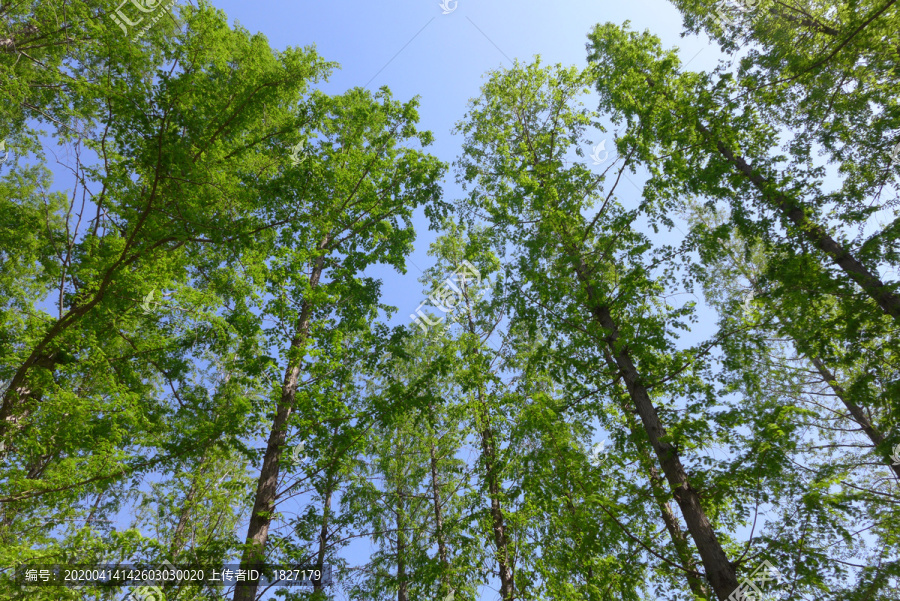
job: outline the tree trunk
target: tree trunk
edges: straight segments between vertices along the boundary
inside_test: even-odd
[[[323,518],[319,538],[319,548],[316,561],[316,569],[319,570],[320,574],[324,575],[324,566],[327,547],[328,535],[328,528],[330,520],[333,491],[336,486],[336,480],[329,475],[326,493],[323,502]],[[314,598],[317,598],[316,593],[323,590],[324,586],[320,580],[313,582],[313,590]]]
[[[835,375],[827,367],[821,359],[804,349],[808,347],[804,339],[808,339],[809,333],[805,331],[805,335],[798,333],[796,328],[792,326],[784,330],[794,341],[801,353],[807,356],[816,369],[835,394],[842,402],[848,410],[854,421],[856,421],[876,448],[886,440],[882,433],[875,428],[862,410],[850,397],[845,389],[837,383]],[[897,476],[900,480],[900,465],[894,465],[892,458],[883,457]],[[779,312],[779,306],[769,307],[781,321],[787,324],[790,320]],[[740,272],[752,282],[754,278],[744,269],[740,268],[740,263],[738,259],[732,256],[732,258],[739,267]]]
[[[447,570],[449,566],[448,556],[443,528],[443,514],[442,501],[440,495],[441,484],[439,479],[438,470],[438,464],[433,437],[430,441],[430,461],[432,482],[433,504],[435,519],[435,534],[437,542],[439,558],[442,566],[441,581],[441,589],[440,594],[443,596],[450,593],[447,581]]]
[[[501,582],[500,594],[503,601],[512,601],[514,597],[514,580],[509,558],[509,546],[500,499],[500,486],[496,471],[496,450],[492,431],[486,409],[482,391],[479,387],[479,399],[481,406],[482,423],[480,429],[483,456],[486,464],[486,477],[488,485],[491,506],[490,511],[495,544],[497,548],[499,577]]]
[[[241,569],[255,569],[262,572],[267,539],[275,504],[280,459],[286,436],[286,425],[293,408],[303,359],[298,353],[303,347],[308,335],[312,308],[310,300],[304,299],[297,323],[296,333],[291,343],[289,354],[290,359],[284,377],[281,397],[267,444],[246,540],[247,547],[242,556]],[[258,582],[246,582],[235,587],[233,601],[255,601],[258,586]],[[319,257],[311,273],[309,283],[311,289],[317,288],[323,269],[323,258]]]
[[[182,506],[179,516],[179,520],[172,537],[169,550],[169,555],[174,559],[181,551],[184,545],[183,536],[192,512],[192,505],[196,496],[199,480],[202,474],[203,469],[207,459],[208,447],[202,454],[198,464],[191,470],[194,475],[191,480],[191,484]]]
[[[500,485],[496,470],[496,448],[482,382],[478,383],[479,414],[478,427],[482,445],[482,454],[486,468],[486,475],[491,505],[490,510],[494,542],[497,548],[497,556],[499,576],[501,583],[500,593],[502,601],[513,601],[515,593],[513,573],[509,558],[509,546],[502,509],[500,502]],[[466,302],[469,332],[476,335],[476,329],[472,314],[471,302],[467,284],[463,281],[462,289]]]
[[[761,175],[739,155],[735,155],[729,147],[719,140],[713,138],[712,132],[697,118],[697,130],[710,141],[714,141],[718,152],[766,198],[777,210],[800,230],[800,235],[829,257],[881,307],[883,311],[900,321],[900,296],[890,291],[880,278],[858,261],[853,254],[830,236],[824,227],[808,218],[801,205],[775,188],[771,181]],[[650,87],[654,87],[654,81],[647,75],[646,80]]]
[[[773,5],[768,12],[789,22],[801,25],[815,32],[824,33],[832,37],[836,37],[841,35],[841,31],[812,18],[804,12],[799,12],[796,7],[790,7],[790,12],[783,10]]]
[[[660,463],[704,564],[708,580],[719,599],[725,601],[738,585],[737,577],[700,502],[699,494],[692,487],[674,445],[662,440],[666,433],[658,414],[626,347],[619,344],[619,330],[607,306],[601,303],[601,298],[590,282],[583,259],[578,255],[577,277],[585,287],[588,297],[588,307],[597,323],[608,332],[605,338],[610,353],[626,384],[627,390]]]
[[[882,282],[878,276],[859,262],[852,253],[829,235],[825,228],[811,220],[799,204],[774,188],[771,181],[761,175],[739,155],[735,155],[725,144],[717,140],[716,146],[720,154],[758,189],[764,197],[792,223],[798,228],[804,238],[829,257],[881,307],[883,311],[900,321],[900,296],[894,293]],[[712,141],[712,133],[698,120],[698,130]]]
[[[670,535],[681,566],[684,571],[689,587],[695,598],[710,599],[710,592],[706,584],[700,576],[686,536],[668,501],[669,495],[664,484],[652,459],[645,447],[635,440],[640,462],[647,473],[652,493],[658,507],[665,526]],[[638,426],[631,412],[627,407],[623,407],[623,412],[633,435],[637,440]],[[608,351],[604,349],[607,362],[615,366],[614,360]]]
[[[405,495],[398,484],[397,493],[397,511],[395,511],[397,527],[397,574],[398,586],[397,601],[409,601],[408,594],[408,586],[406,570],[406,555],[405,520],[403,519],[404,503]]]
[[[836,395],[843,403],[848,410],[854,421],[857,422],[863,431],[869,438],[875,447],[877,447],[886,441],[884,435],[874,427],[861,408],[853,402],[843,387],[838,384],[835,376],[818,357],[811,357],[811,361],[825,381],[829,385]],[[900,465],[894,465],[891,458],[886,458],[886,460],[894,472],[898,479],[900,479]]]
[[[566,507],[573,521],[573,526],[578,519],[577,510],[575,506],[572,493],[569,489],[563,492],[566,502]],[[550,456],[557,473],[564,477],[567,475],[566,470],[560,468],[559,462],[555,456]],[[588,563],[586,566],[586,582],[589,584],[593,582],[594,576],[592,566]],[[580,557],[584,557],[588,554],[584,551],[580,552]],[[592,594],[586,601],[593,601],[594,597]],[[583,548],[584,538],[582,537],[579,541]],[[589,555],[587,558],[590,559]]]

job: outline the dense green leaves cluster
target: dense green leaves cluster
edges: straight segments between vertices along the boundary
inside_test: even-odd
[[[492,72],[456,128],[464,141],[453,171],[463,192],[453,206],[439,184],[449,167],[426,151],[434,136],[418,128],[418,100],[396,101],[387,88],[326,95],[318,86],[335,67],[310,48],[273,49],[208,4],[172,8],[138,39],[126,37],[104,3],[48,1],[0,6],[0,135],[11,151],[0,177],[0,599],[121,599],[129,589],[22,587],[12,570],[40,564],[109,564],[134,560],[202,567],[333,566],[334,583],[299,589],[161,584],[166,599],[431,599],[574,600],[731,600],[765,562],[780,573],[763,588],[776,598],[887,601],[900,594],[900,408],[899,151],[897,96],[898,11],[893,2],[754,2],[723,21],[712,2],[675,0],[689,33],[709,35],[727,58],[712,72],[692,72],[652,34],[609,23],[590,29],[585,69],[531,62]],[[391,329],[374,265],[405,272],[419,211],[438,234],[429,251],[436,263],[420,278],[426,295],[442,289],[451,312]],[[617,128],[608,162],[588,158],[608,120]],[[62,176],[48,168],[52,142],[69,150]],[[639,195],[624,185],[646,174]]]

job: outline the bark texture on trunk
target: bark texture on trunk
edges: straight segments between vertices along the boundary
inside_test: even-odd
[[[825,228],[808,217],[802,206],[787,195],[776,189],[772,182],[757,171],[741,156],[736,154],[720,140],[715,139],[711,131],[697,118],[697,130],[709,140],[715,143],[717,151],[768,200],[771,205],[800,230],[800,235],[826,255],[889,315],[900,321],[900,295],[891,291],[877,275],[863,265],[849,250],[832,238]],[[654,80],[647,75],[646,80],[650,87],[654,87]]]
[[[438,547],[438,554],[443,570],[441,576],[441,595],[447,595],[450,591],[448,584],[446,580],[447,576],[446,572],[449,567],[449,563],[446,543],[443,524],[443,507],[440,494],[441,486],[438,471],[438,464],[435,446],[432,438],[430,442],[430,461],[432,484],[433,508],[435,519],[435,535]]]
[[[190,519],[193,508],[192,506],[198,490],[198,481],[202,473],[206,459],[207,453],[205,450],[196,468],[195,476],[192,478],[190,487],[184,501],[179,515],[179,519],[172,537],[169,550],[169,555],[173,558],[177,556],[184,547],[184,532]]]
[[[504,518],[500,502],[500,485],[498,476],[496,472],[496,449],[492,429],[489,424],[484,405],[483,393],[479,389],[479,397],[482,407],[482,422],[480,434],[482,445],[482,452],[486,465],[486,477],[490,499],[490,511],[494,541],[497,548],[498,571],[501,584],[500,592],[502,601],[513,601],[515,592],[513,574],[509,557],[509,545]]]
[[[303,358],[299,356],[293,356],[286,369],[282,387],[281,398],[277,406],[276,414],[267,444],[264,456],[246,541],[248,546],[242,555],[241,569],[255,569],[261,572],[272,515],[275,509],[279,464],[287,433],[287,422],[293,410]],[[289,356],[303,347],[309,332],[312,307],[310,300],[304,300],[297,323],[295,336],[291,342]],[[255,601],[259,583],[253,582],[246,582],[235,587],[233,601]],[[317,287],[323,270],[323,261],[320,257],[312,271],[309,283],[311,289]]]
[[[725,601],[738,585],[736,574],[701,504],[699,494],[692,487],[677,451],[673,445],[662,440],[666,432],[659,418],[657,411],[626,346],[620,345],[618,325],[592,284],[584,261],[579,255],[576,275],[586,289],[588,307],[594,319],[606,332],[605,339],[608,349],[625,383],[630,397],[662,467],[663,472],[683,515],[689,531],[701,557],[711,587],[721,601]]]
[[[689,587],[695,598],[709,599],[711,595],[707,585],[702,579],[696,575],[698,571],[686,537],[669,503],[664,499],[668,496],[663,483],[656,468],[651,466],[648,471],[652,489],[663,520],[672,540],[682,566],[686,572],[686,577]]]
[[[502,601],[512,601],[514,597],[514,579],[509,557],[509,546],[502,509],[500,503],[500,490],[499,479],[496,472],[496,452],[492,430],[489,425],[484,425],[481,432],[482,444],[482,451],[487,464],[487,478],[491,505],[490,510],[495,543],[498,555],[498,570],[501,583],[500,593]]]
[[[398,505],[395,513],[397,526],[397,570],[398,586],[397,601],[409,601],[408,594],[408,586],[406,570],[406,558],[407,548],[405,531],[406,525],[403,517],[405,496],[402,490],[398,487],[396,492]]]
[[[508,538],[500,498],[501,487],[497,470],[496,445],[487,405],[483,384],[478,384],[478,427],[486,473],[485,478],[488,485],[493,536],[497,552],[498,569],[501,586],[500,593],[502,601],[513,601],[515,597],[514,577],[510,559]],[[469,334],[477,334],[472,311],[468,285],[463,281],[462,290],[466,303]]]
[[[316,569],[319,570],[320,574],[324,574],[324,566],[328,540],[328,529],[330,521],[332,506],[332,497],[336,483],[334,479],[329,478],[326,492],[323,502],[323,518],[319,538],[319,547],[316,559]],[[313,590],[314,594],[325,589],[321,581],[313,581]]]
[[[638,446],[639,459],[648,476],[651,489],[662,519],[666,528],[670,535],[681,566],[685,573],[688,585],[695,598],[710,599],[711,595],[707,584],[699,575],[699,571],[690,548],[690,543],[668,501],[670,496],[651,456],[644,446]],[[636,436],[639,427],[630,411],[625,407],[623,411],[631,431]],[[615,365],[610,354],[606,350],[607,361]]]

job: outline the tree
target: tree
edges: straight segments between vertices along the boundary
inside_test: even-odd
[[[244,569],[261,568],[275,505],[280,461],[307,357],[334,354],[342,338],[373,318],[377,303],[378,284],[370,279],[360,280],[357,274],[367,266],[383,261],[400,270],[413,238],[410,216],[415,208],[423,204],[431,216],[439,209],[437,182],[444,167],[439,161],[419,150],[401,145],[416,142],[430,144],[430,133],[416,131],[416,101],[403,104],[392,100],[386,88],[374,95],[356,88],[334,99],[318,94],[311,112],[319,119],[309,130],[324,136],[318,148],[263,191],[262,211],[285,224],[270,239],[274,266],[265,277],[272,298],[264,312],[277,317],[292,330],[290,341],[271,340],[271,344],[280,346],[285,366],[272,425],[264,454],[242,562]],[[235,601],[253,601],[256,593],[256,582],[235,588]],[[295,221],[297,207],[303,211],[306,222]]]
[[[634,410],[640,419],[702,559],[710,585],[720,599],[726,599],[738,585],[735,570],[682,461],[679,441],[668,433],[649,389],[650,383],[666,379],[672,366],[688,364],[691,353],[676,352],[665,338],[670,322],[690,312],[689,307],[668,315],[666,308],[654,315],[642,298],[658,296],[661,285],[648,276],[651,267],[640,262],[649,245],[629,224],[635,218],[624,211],[606,211],[612,192],[590,223],[583,215],[598,197],[597,184],[603,181],[576,162],[566,170],[562,167],[565,155],[578,145],[580,132],[590,123],[587,115],[568,109],[574,95],[581,93],[589,80],[574,70],[557,69],[550,74],[536,64],[495,74],[484,89],[484,101],[460,128],[467,137],[460,174],[472,187],[468,202],[489,214],[495,228],[502,229],[505,241],[518,243],[525,250],[518,266],[543,306],[563,303],[566,312],[581,312],[580,324],[614,366],[613,377],[624,380]],[[569,282],[569,286],[547,286],[543,269]],[[638,364],[663,370],[643,374]],[[525,233],[512,231],[526,224],[532,225]],[[635,332],[650,336],[638,343]]]

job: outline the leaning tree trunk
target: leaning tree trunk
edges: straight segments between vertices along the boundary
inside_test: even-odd
[[[285,372],[281,396],[265,452],[246,540],[246,548],[242,556],[241,569],[255,569],[261,572],[263,568],[267,538],[273,514],[275,510],[279,464],[287,433],[287,421],[293,410],[303,358],[300,353],[308,336],[312,306],[308,299],[303,302],[300,315],[297,321],[296,333],[290,345],[288,365]],[[259,582],[246,582],[241,585],[236,586],[233,601],[255,601]],[[310,276],[309,285],[311,289],[317,288],[323,269],[323,259],[319,256]]]
[[[715,144],[716,150],[735,170],[758,190],[766,201],[799,230],[799,235],[826,255],[851,279],[889,315],[900,321],[900,296],[895,293],[872,271],[864,266],[849,250],[832,238],[823,226],[808,217],[802,204],[783,192],[769,179],[765,177],[741,156],[736,154],[720,140],[715,138],[710,130],[702,123],[698,117],[696,121],[698,131],[709,141]],[[646,80],[651,89],[655,85],[653,79],[646,75]]]
[[[719,599],[725,601],[738,586],[736,574],[701,504],[699,495],[692,486],[675,447],[662,439],[666,434],[655,407],[629,352],[628,348],[620,343],[618,325],[613,318],[608,307],[593,286],[583,259],[580,254],[575,256],[578,263],[575,269],[577,277],[587,291],[587,306],[593,318],[606,332],[605,343],[626,385],[629,395],[663,469],[664,474],[670,486],[703,562],[708,580]]]
[[[789,318],[782,315],[778,305],[767,307],[787,326],[783,329],[793,340],[801,353],[808,357],[810,361],[827,384],[847,409],[853,421],[857,423],[875,447],[880,446],[885,441],[885,437],[871,422],[865,414],[862,408],[853,400],[848,392],[838,383],[835,375],[820,358],[810,351],[807,342],[810,333],[800,331],[791,325]],[[893,458],[888,455],[882,455],[884,460],[894,472],[898,479],[900,479],[900,465],[893,464]],[[740,272],[752,282],[752,278],[742,268]]]
[[[765,199],[799,230],[801,236],[826,255],[889,315],[900,321],[900,296],[892,292],[888,286],[873,272],[867,268],[845,247],[831,237],[825,228],[808,217],[802,205],[776,188],[774,183],[764,177],[740,156],[733,153],[731,149],[717,139],[715,143],[718,151],[728,162],[762,194]],[[711,141],[712,135],[709,129],[698,121],[698,130]]]
[[[853,401],[845,389],[837,382],[836,377],[819,358],[814,356],[809,358],[824,380],[831,388],[835,394],[842,402],[854,420],[868,437],[876,448],[885,442],[885,437],[871,422],[860,407]],[[892,458],[886,456],[885,460],[894,472],[898,479],[900,479],[900,466],[893,463]]]
[[[668,531],[679,560],[680,565],[685,574],[689,588],[696,599],[710,599],[710,592],[698,570],[686,536],[668,501],[669,494],[650,455],[640,442],[638,436],[638,425],[635,421],[632,413],[627,407],[623,407],[623,413],[634,438],[639,460],[648,477],[652,493],[667,531]],[[615,368],[615,363],[608,350],[604,349],[604,354],[608,363]]]

